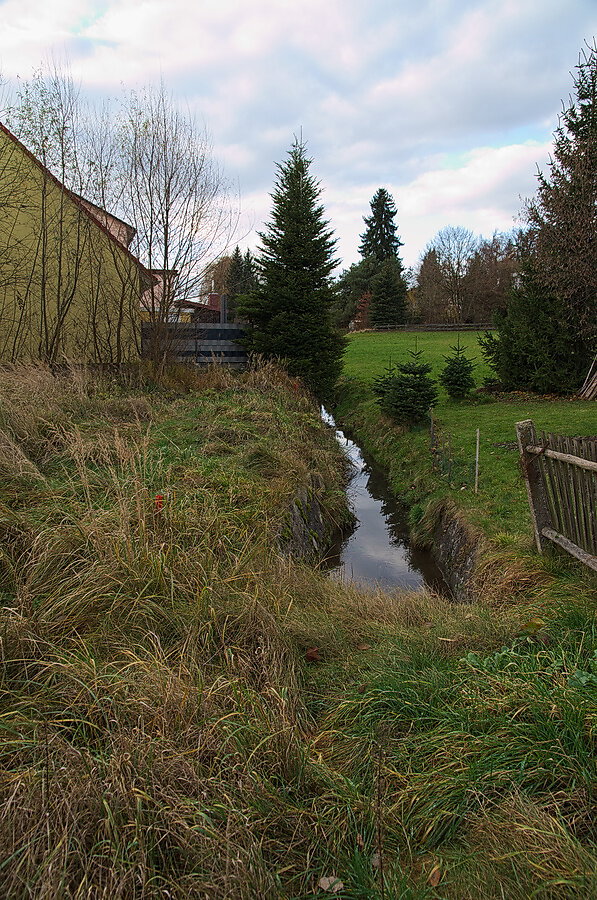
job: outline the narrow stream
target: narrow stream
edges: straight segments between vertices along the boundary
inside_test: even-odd
[[[354,472],[347,490],[349,500],[357,521],[352,534],[340,536],[330,549],[323,566],[333,578],[369,587],[377,585],[386,589],[401,588],[420,589],[426,586],[445,594],[447,590],[442,574],[429,552],[413,549],[409,543],[409,531],[406,508],[392,495],[385,473],[366,456],[358,445],[337,428],[333,418],[327,411],[322,409],[322,419],[336,430],[336,437],[353,466]]]

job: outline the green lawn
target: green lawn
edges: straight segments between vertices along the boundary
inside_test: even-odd
[[[441,475],[435,476],[433,486],[427,480],[426,487],[434,495],[447,494],[458,495],[458,503],[470,510],[471,519],[492,537],[503,532],[530,540],[530,522],[524,484],[520,474],[517,451],[514,447],[516,439],[515,422],[532,418],[538,429],[571,435],[585,436],[597,434],[597,403],[565,399],[538,399],[522,394],[513,394],[496,399],[489,394],[481,394],[466,402],[451,402],[442,389],[434,416],[446,446]],[[354,386],[356,382],[369,384],[390,362],[394,363],[407,358],[408,350],[419,349],[433,366],[433,375],[437,377],[444,363],[443,358],[457,339],[456,333],[382,333],[364,332],[350,336],[345,359],[345,373]],[[407,481],[409,467],[420,468],[423,461],[429,461],[429,435],[427,429],[415,429],[403,441],[403,450],[407,455],[404,477]],[[461,343],[469,348],[467,355],[478,358],[474,376],[479,386],[491,372],[482,358],[475,333],[463,333]],[[476,428],[480,428],[480,490],[478,496],[473,493]],[[361,392],[365,405],[369,403],[368,429],[376,428],[377,408],[368,391]]]
[[[435,377],[445,364],[444,357],[450,353],[450,348],[458,341],[458,334],[454,332],[361,332],[350,335],[348,347],[345,357],[345,373],[368,382],[383,371],[388,364],[393,364],[407,360],[409,351],[422,351],[426,361],[432,364]],[[467,356],[476,359],[475,378],[480,385],[485,378],[490,376],[490,370],[482,358],[478,344],[476,332],[463,332],[460,336],[460,344],[467,348]]]

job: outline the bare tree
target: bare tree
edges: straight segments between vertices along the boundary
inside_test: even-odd
[[[491,239],[482,239],[479,243],[476,251],[469,261],[465,278],[464,294],[466,298],[465,320],[488,323],[496,310],[506,308],[515,272],[517,268],[516,237],[512,234],[502,234],[495,232]]]
[[[158,275],[145,300],[151,326],[149,354],[157,363],[169,350],[168,323],[177,318],[178,302],[198,295],[206,266],[229,241],[235,224],[235,213],[230,202],[228,186],[214,159],[207,132],[199,129],[191,116],[180,111],[162,84],[158,89],[131,94],[127,99],[116,135],[118,143],[119,173],[122,190],[120,201],[136,231],[133,247],[144,264]]]
[[[36,157],[68,190],[57,191],[51,175],[35,183],[26,178],[8,188],[13,198],[31,192],[29,229],[27,266],[15,266],[15,246],[7,255],[22,280],[22,310],[13,318],[18,324],[11,356],[18,356],[26,336],[29,344],[33,328],[39,329],[36,354],[53,362],[64,353],[65,327],[77,316],[77,337],[95,357],[118,361],[122,358],[125,332],[130,340],[132,324],[139,321],[139,289],[134,299],[139,270],[130,266],[129,247],[155,275],[145,281],[143,298],[151,323],[150,353],[157,361],[167,349],[168,322],[177,317],[177,303],[198,293],[204,269],[229,240],[235,217],[223,177],[214,160],[206,133],[198,128],[191,116],[181,112],[163,86],[126,97],[115,115],[113,108],[93,109],[84,103],[70,76],[53,66],[48,73],[37,72],[30,81],[20,84],[8,115],[11,128]],[[10,240],[5,219],[2,247]],[[108,231],[118,240],[106,242],[103,232]],[[88,301],[81,307],[78,299],[84,290]],[[5,152],[0,164],[9,165]],[[6,280],[6,264],[0,275]],[[23,214],[18,225],[23,232]]]
[[[466,293],[466,276],[469,264],[478,247],[478,238],[469,230],[461,226],[446,226],[440,230],[427,247],[435,251],[441,272],[442,286],[446,302],[446,316],[448,321],[463,322],[469,312],[470,303]]]

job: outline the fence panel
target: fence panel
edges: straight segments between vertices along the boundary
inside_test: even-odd
[[[597,437],[575,438],[543,432],[538,437],[531,419],[516,424],[520,454],[526,483],[537,548],[541,552],[551,543],[556,543],[597,572]]]
[[[239,343],[246,332],[242,325],[231,323],[169,323],[164,338],[164,342],[173,358],[181,362],[187,362],[199,365],[206,365],[214,361],[218,361],[225,365],[241,367],[246,365],[248,357],[246,349]],[[142,346],[147,345],[151,327],[145,322],[142,329]]]

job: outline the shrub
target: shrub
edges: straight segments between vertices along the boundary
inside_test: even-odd
[[[431,365],[420,362],[421,351],[409,351],[413,361],[387,368],[385,374],[373,381],[373,390],[383,411],[402,424],[416,424],[428,419],[429,411],[437,402],[437,387],[430,377]]]
[[[461,400],[467,398],[475,386],[475,382],[472,374],[474,366],[473,361],[464,355],[466,348],[461,346],[459,340],[456,345],[449,348],[454,352],[449,356],[445,356],[446,365],[439,376],[439,380],[446,390],[450,399]]]

